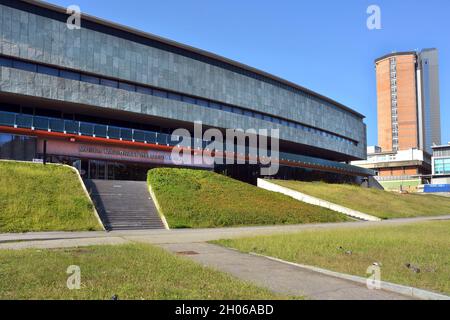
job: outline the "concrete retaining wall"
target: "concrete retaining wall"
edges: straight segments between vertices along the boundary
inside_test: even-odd
[[[348,208],[314,197],[310,196],[294,190],[280,186],[276,184],[263,179],[258,179],[257,184],[260,188],[275,192],[281,193],[291,197],[297,200],[310,204],[330,209],[331,210],[342,213],[353,218],[366,221],[381,221],[382,219]]]

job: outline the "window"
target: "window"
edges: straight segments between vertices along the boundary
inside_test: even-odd
[[[72,80],[80,81],[80,74],[75,72],[63,70],[60,71],[60,76],[67,79]]]
[[[86,75],[81,75],[81,81],[93,84],[95,84],[99,85],[100,83],[100,78],[92,76]]]
[[[37,68],[37,72],[39,73],[58,77],[59,75],[59,70],[55,68],[44,66],[40,66],[40,64]]]
[[[213,109],[220,110],[221,110],[221,105],[217,103],[211,102],[210,104],[209,102],[209,107]]]
[[[12,61],[11,60],[6,58],[0,57],[0,66],[7,67],[12,67],[13,65]]]
[[[182,97],[184,102],[191,104],[196,104],[196,99],[186,96],[184,96]]]
[[[153,93],[152,89],[150,88],[143,87],[139,86],[137,86],[136,89],[137,92],[143,94],[152,95]]]
[[[114,88],[118,88],[118,82],[113,80],[103,79],[101,79],[100,83],[101,85],[110,87]]]
[[[253,112],[248,110],[244,110],[244,115],[249,117],[253,117]]]
[[[155,89],[153,89],[153,95],[159,97],[167,98],[167,93],[163,91]]]
[[[134,85],[122,82],[119,82],[119,89],[125,90],[128,91],[135,92],[136,90],[136,86]]]
[[[14,61],[13,63],[13,67],[19,69],[26,71],[35,72],[36,72],[37,67],[35,64],[19,61]]]
[[[181,95],[174,93],[168,93],[168,98],[173,100],[182,101],[182,99]]]
[[[197,104],[204,107],[209,107],[209,105],[208,101],[201,99],[197,99]]]
[[[232,112],[232,108],[228,106],[224,105],[222,106],[222,110],[228,112]]]
[[[237,107],[233,107],[232,112],[237,114],[241,114],[242,116],[243,112],[242,109],[241,109]]]

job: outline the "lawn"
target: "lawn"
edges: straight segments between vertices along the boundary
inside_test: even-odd
[[[335,271],[366,277],[366,269],[376,262],[381,264],[381,280],[430,290],[450,295],[450,221],[418,223],[400,226],[369,227],[361,229],[347,229],[307,231],[295,234],[268,236],[231,240],[222,240],[214,242],[225,246],[235,248],[244,252],[254,252],[302,264],[316,266]],[[407,264],[411,265],[408,269]]]
[[[276,180],[269,181],[291,189],[325,200],[384,219],[413,217],[420,216],[433,216],[450,214],[450,199],[434,195],[412,194],[401,194],[375,189],[370,189],[348,184],[330,184],[322,182],[309,182]]]
[[[70,168],[62,166],[0,161],[0,233],[15,232],[50,231],[102,230],[94,214],[93,207],[84,192],[77,176]]]
[[[104,299],[108,300],[116,294],[120,300],[133,299],[150,299],[166,300],[189,299],[225,299],[229,300],[242,299],[277,299],[290,298],[274,294],[266,290],[234,278],[226,274],[199,265],[184,258],[178,257],[158,248],[143,244],[129,244],[117,246],[96,246],[83,248],[48,250],[0,251],[0,299]],[[81,290],[69,290],[66,284],[69,276],[66,272],[67,268],[72,265],[79,266],[81,273]]]
[[[327,222],[350,221],[347,217],[339,213],[323,208],[303,203],[281,194],[270,192],[216,173],[206,171],[183,169],[159,168],[148,171],[148,181],[171,228],[207,228],[232,226],[294,224]]]

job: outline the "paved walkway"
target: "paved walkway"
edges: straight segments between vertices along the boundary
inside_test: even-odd
[[[48,232],[16,234],[0,234],[0,249],[10,249],[26,247],[32,247],[40,242],[54,243],[56,248],[61,243],[73,243],[75,247],[78,239],[92,239],[91,241],[95,242],[100,240],[93,240],[100,238],[118,238],[136,241],[144,241],[148,243],[158,244],[167,243],[181,243],[204,242],[215,240],[236,238],[250,236],[300,232],[306,230],[334,229],[343,228],[363,228],[375,226],[393,226],[419,222],[441,220],[450,220],[450,215],[445,216],[409,218],[405,219],[395,219],[378,222],[355,222],[333,223],[311,224],[276,226],[250,227],[202,229],[155,230],[124,231],[102,232]],[[25,245],[18,242],[31,242]]]
[[[205,243],[181,243],[176,244],[164,244],[160,246],[174,253],[181,253],[191,251],[190,255],[182,255],[201,264],[232,275],[243,280],[251,282],[281,294],[297,296],[305,296],[310,299],[329,300],[343,299],[348,300],[407,300],[412,298],[401,295],[381,290],[370,290],[366,287],[362,285],[351,281],[340,279],[265,258],[246,254],[214,245]]]

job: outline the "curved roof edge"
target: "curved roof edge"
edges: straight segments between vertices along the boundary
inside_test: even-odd
[[[384,60],[388,58],[397,56],[406,55],[417,55],[416,51],[405,51],[401,52],[395,52],[388,54],[385,55],[379,58],[375,59],[374,63],[375,62],[376,63],[382,60]]]
[[[179,48],[193,52],[231,65],[273,80],[302,91],[330,103],[363,119],[366,117],[364,115],[332,99],[294,83],[253,67],[247,65],[210,52],[187,45],[165,38],[127,26],[83,13],[81,18],[104,26],[123,31],[142,37],[146,38]],[[60,13],[67,14],[66,8],[40,0],[20,0],[20,1],[46,9]]]

